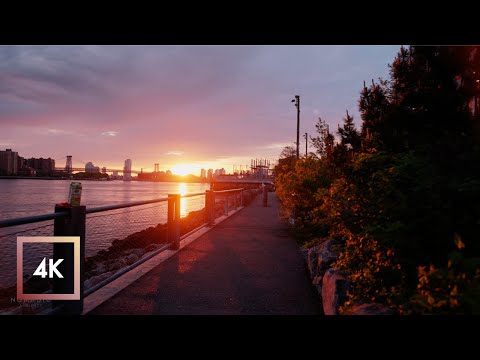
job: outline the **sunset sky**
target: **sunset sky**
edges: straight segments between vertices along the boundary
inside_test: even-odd
[[[334,130],[348,109],[359,125],[358,100],[364,81],[388,76],[388,67],[400,45],[389,46],[0,46],[0,149],[11,148],[23,157],[51,157],[57,160],[57,166],[65,166],[65,155],[72,155],[74,166],[82,167],[89,161],[100,167],[122,168],[125,158],[132,158],[133,168],[152,172],[154,163],[160,163],[160,170],[190,169],[198,175],[201,168],[224,168],[231,173],[232,166],[250,164],[250,158],[265,158],[275,161],[284,146],[293,143],[296,137],[296,109],[291,101],[297,93],[301,98],[301,133],[313,134],[318,117],[325,119]],[[305,140],[301,137],[301,151],[305,149]]]

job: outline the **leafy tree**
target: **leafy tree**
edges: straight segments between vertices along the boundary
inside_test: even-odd
[[[335,142],[334,136],[329,132],[329,127],[327,123],[319,117],[317,122],[315,126],[316,127],[316,131],[318,135],[314,137],[310,137],[313,145],[317,150],[317,154],[322,158],[333,159],[333,154]]]
[[[280,155],[278,163],[275,168],[275,173],[278,175],[285,172],[292,171],[294,168],[296,160],[296,149],[293,145],[288,145],[282,149],[282,151]]]

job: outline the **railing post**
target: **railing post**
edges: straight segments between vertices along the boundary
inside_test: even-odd
[[[234,195],[234,210],[237,210],[237,202],[238,192],[235,192]]]
[[[209,226],[210,224],[210,194],[209,190],[206,190],[205,193],[205,208],[204,206],[205,212],[205,221]]]
[[[167,241],[172,244],[172,250],[179,250],[180,240],[180,194],[168,194],[168,203],[167,226]]]
[[[75,314],[79,315],[83,312],[84,286],[85,241],[86,219],[86,206],[81,206],[67,207],[55,206],[55,213],[62,212],[68,213],[68,216],[54,219],[54,236],[80,236],[80,300],[60,300],[52,301],[52,308],[62,306],[61,314]],[[53,289],[54,293],[59,294],[73,293],[73,282],[75,265],[64,260],[57,268],[64,278],[53,277]],[[53,255],[54,259],[74,259],[74,247],[69,243],[54,243],[53,250]]]
[[[267,186],[264,185],[263,188],[263,206],[266,207],[267,207],[268,193]]]
[[[181,195],[176,193],[175,198],[175,241],[173,245],[173,249],[178,250],[180,247],[180,240],[181,212]]]
[[[212,226],[216,225],[215,224],[216,212],[216,201],[215,197],[216,197],[214,190],[212,190],[211,193],[210,197],[211,205],[210,210],[211,208],[211,216]]]
[[[228,215],[228,205],[229,197],[227,193],[225,196],[224,214],[227,215]]]
[[[205,201],[205,205],[206,221],[208,225],[209,226],[213,226],[214,220],[214,215],[213,217],[214,211],[214,204],[212,200],[213,196],[213,191],[209,190],[206,190]]]
[[[240,193],[240,206],[243,207],[243,200],[244,202],[243,198],[244,190],[242,189]]]
[[[168,243],[172,243],[173,239],[173,234],[174,216],[175,204],[173,194],[168,194],[167,218],[167,241]]]

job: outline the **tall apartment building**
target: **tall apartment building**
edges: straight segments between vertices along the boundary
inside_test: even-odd
[[[3,175],[17,175],[18,167],[18,153],[11,150],[12,149],[7,149],[4,151],[0,151],[0,174]]]
[[[45,175],[53,173],[55,169],[55,160],[50,158],[45,159],[43,158],[31,158],[26,160],[26,166],[34,169],[39,173]]]

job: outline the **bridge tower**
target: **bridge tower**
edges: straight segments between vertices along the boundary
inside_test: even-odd
[[[66,159],[65,171],[69,174],[73,173],[72,172],[73,167],[72,164],[72,157],[73,156],[70,155],[66,156],[67,160]]]

